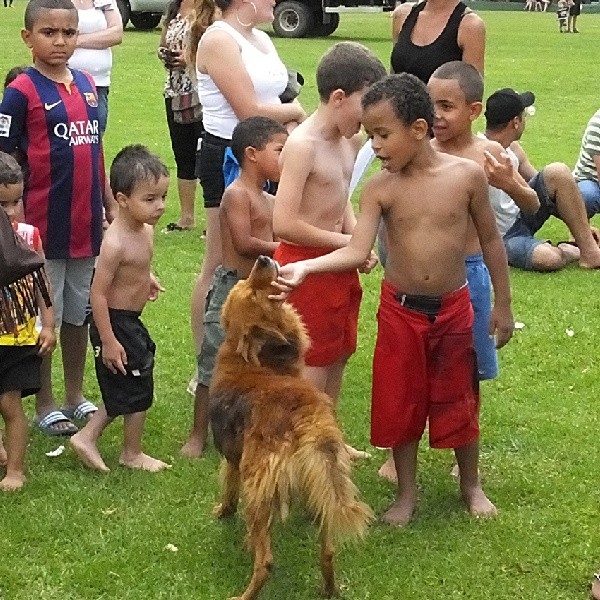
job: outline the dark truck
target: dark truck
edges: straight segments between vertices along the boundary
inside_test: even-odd
[[[392,11],[396,4],[396,0],[277,0],[274,12],[275,18],[273,24],[273,29],[278,36],[290,38],[297,38],[311,36],[319,37],[331,35],[338,27],[341,13],[364,12],[373,12]]]

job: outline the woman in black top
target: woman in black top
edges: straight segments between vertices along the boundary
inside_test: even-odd
[[[568,32],[579,33],[577,26],[577,19],[581,12],[581,0],[572,0],[569,10],[568,25],[567,30]]]
[[[426,84],[434,71],[444,63],[456,60],[463,60],[478,69],[483,76],[484,68],[485,40],[485,26],[482,20],[464,4],[455,0],[428,0],[417,4],[402,4],[393,12],[393,40],[394,44],[391,56],[391,69],[393,73],[407,72],[415,75]]]

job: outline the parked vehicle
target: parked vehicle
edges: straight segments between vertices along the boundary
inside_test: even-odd
[[[275,18],[273,24],[273,28],[276,34],[282,37],[293,38],[312,36],[318,37],[331,35],[338,27],[340,20],[340,13],[349,12],[374,12],[391,11],[395,8],[396,0],[278,0],[274,12]]]
[[[129,21],[136,28],[142,30],[150,30],[156,28],[159,24],[169,0],[116,0],[120,11],[124,28]]]

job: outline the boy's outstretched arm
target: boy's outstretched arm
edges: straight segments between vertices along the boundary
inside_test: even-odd
[[[504,346],[512,336],[514,328],[514,322],[511,307],[511,298],[508,265],[504,244],[496,226],[494,214],[489,201],[488,185],[485,175],[479,166],[474,163],[468,167],[474,172],[469,176],[472,183],[472,195],[470,205],[471,217],[476,228],[486,265],[490,273],[494,294],[494,304],[490,321],[490,335],[495,335],[497,348]]]
[[[294,244],[313,247],[340,248],[346,246],[350,238],[349,234],[321,229],[303,220],[300,213],[303,191],[314,164],[314,151],[312,143],[304,140],[297,140],[292,138],[287,140],[280,157],[281,175],[275,201],[273,217],[273,230],[276,237]],[[328,202],[328,198],[314,198],[315,202]]]
[[[376,192],[376,188],[371,181],[366,184],[360,199],[360,211],[354,231],[348,245],[325,255],[315,258],[288,264],[280,268],[279,278],[275,286],[281,293],[276,296],[271,296],[275,299],[284,299],[291,290],[299,285],[307,275],[313,273],[346,271],[359,268],[369,260],[376,237],[381,213],[381,209]]]
[[[105,237],[102,244],[91,289],[91,302],[93,318],[102,342],[102,360],[106,367],[115,375],[118,371],[126,375],[127,356],[124,349],[115,336],[110,321],[107,298],[109,289],[120,261],[121,249],[109,237]]]

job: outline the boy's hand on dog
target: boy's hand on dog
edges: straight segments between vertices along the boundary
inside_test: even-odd
[[[358,269],[359,273],[369,274],[377,265],[379,261],[378,257],[375,252],[371,251],[370,255],[365,261]]]
[[[308,273],[304,263],[302,262],[295,263],[290,263],[279,268],[278,278],[272,282],[272,285],[279,293],[269,295],[269,299],[278,301],[282,301],[286,300],[291,291],[296,287],[304,280]]]
[[[127,364],[127,355],[122,345],[115,339],[112,342],[102,344],[102,360],[105,366],[115,375],[118,371],[124,375],[127,374],[125,365]]]

